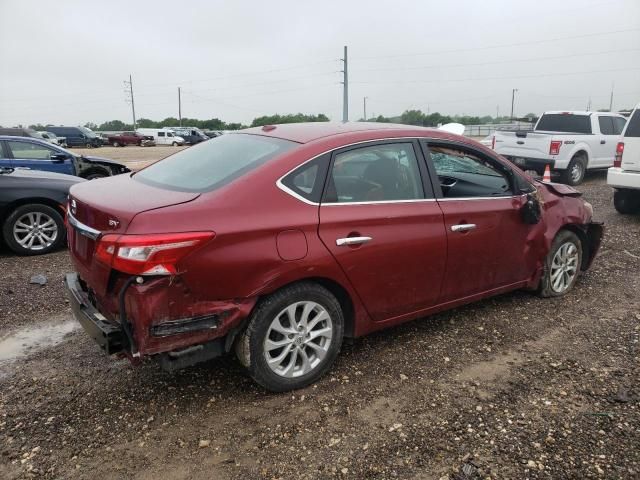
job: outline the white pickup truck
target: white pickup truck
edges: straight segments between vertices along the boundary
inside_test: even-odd
[[[614,205],[617,211],[623,214],[640,213],[640,104],[638,104],[631,115],[616,149],[616,156],[613,167],[608,169],[607,183],[614,188]]]
[[[624,116],[613,113],[591,112],[567,112],[553,111],[544,113],[539,119],[532,131],[495,131],[494,150],[524,170],[533,170],[542,175],[546,165],[550,166],[552,173],[560,176],[560,181],[569,185],[577,185],[582,182],[587,169],[601,169],[613,166],[616,147],[626,121]]]

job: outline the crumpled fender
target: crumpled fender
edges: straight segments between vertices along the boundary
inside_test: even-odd
[[[579,236],[587,250],[583,257],[582,270],[588,270],[599,248],[603,234],[604,229],[602,224],[592,222],[591,213],[581,198],[581,193],[573,188],[564,184],[535,182],[537,190],[535,196],[541,204],[542,214],[540,222],[532,227],[527,237],[527,242],[525,250],[525,259],[535,258],[535,273],[530,280],[528,287],[533,289],[537,287],[544,271],[544,261],[559,230],[568,228]]]

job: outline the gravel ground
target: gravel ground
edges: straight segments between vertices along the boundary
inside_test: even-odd
[[[640,478],[640,217],[617,215],[603,174],[591,176],[581,189],[607,227],[603,248],[591,271],[583,277],[571,294],[561,299],[541,299],[524,292],[511,293],[375,334],[345,346],[333,370],[316,385],[294,393],[270,395],[253,384],[233,358],[222,358],[171,375],[150,364],[133,370],[126,362],[107,359],[82,331],[74,330],[53,346],[34,347],[17,360],[0,362],[0,478],[42,477],[47,478],[233,479],[400,478],[406,479],[547,478]],[[68,326],[70,315],[61,287],[62,275],[71,268],[65,251],[37,258],[16,258],[3,251],[0,255],[0,330],[3,335],[36,325]],[[46,286],[28,285],[30,276],[41,272],[49,276]]]

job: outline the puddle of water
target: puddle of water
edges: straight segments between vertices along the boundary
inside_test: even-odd
[[[37,326],[31,326],[16,331],[10,334],[0,338],[0,363],[10,361],[27,355],[34,350],[52,346],[62,342],[65,336],[80,327],[76,320],[68,320],[62,323],[58,322],[54,323],[44,323]]]

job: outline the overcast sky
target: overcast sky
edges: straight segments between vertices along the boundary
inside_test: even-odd
[[[256,116],[277,113],[326,113],[333,121],[342,119],[341,61],[343,46],[349,46],[350,120],[362,117],[363,97],[368,97],[368,114],[396,115],[407,109],[455,114],[490,115],[510,113],[512,88],[516,88],[516,115],[555,109],[586,109],[590,97],[593,109],[607,108],[614,82],[614,108],[631,107],[640,101],[640,0],[543,0],[522,2],[513,0],[405,1],[196,1],[60,1],[0,0],[0,125],[47,123],[73,125],[117,119],[131,122],[131,108],[126,102],[123,82],[132,74],[137,117],[157,119],[178,115],[177,88],[182,87],[182,117],[211,118],[248,123]]]

